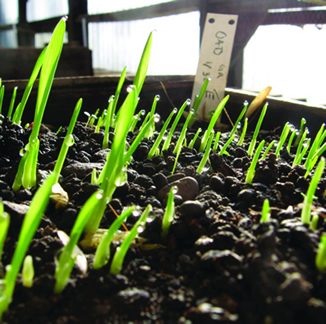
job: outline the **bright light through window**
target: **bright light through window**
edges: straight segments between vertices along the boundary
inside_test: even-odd
[[[302,27],[287,25],[260,26],[245,48],[244,56],[243,89],[250,90],[259,91],[268,86],[272,86],[272,95],[279,95],[287,98],[307,100],[311,105],[326,104],[326,25],[320,26],[310,25],[306,25]]]

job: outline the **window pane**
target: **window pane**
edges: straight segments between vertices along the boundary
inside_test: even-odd
[[[259,91],[268,86],[272,86],[272,95],[283,96],[287,98],[307,100],[310,104],[326,104],[326,95],[325,91],[326,77],[326,41],[326,25],[319,26],[311,25],[306,25],[302,27],[287,25],[271,25],[269,26],[260,26],[247,45],[244,52],[243,89],[257,91]]]
[[[14,24],[18,22],[18,0],[14,0],[10,1],[0,1],[0,24],[3,25],[10,24]]]
[[[126,66],[129,73],[135,73],[145,44],[148,36],[152,30],[157,30],[154,33],[150,64],[148,74],[154,75],[159,74],[163,75],[168,74],[176,75],[189,74],[195,74],[197,67],[199,55],[199,11],[189,13],[164,17],[126,22],[94,23],[89,23],[89,42],[93,57],[93,67],[96,69],[104,69],[110,72],[120,72]]]
[[[27,21],[31,21],[42,20],[48,18],[59,16],[63,16],[68,14],[68,0],[31,0],[27,1]]]

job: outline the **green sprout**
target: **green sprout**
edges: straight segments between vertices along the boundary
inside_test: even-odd
[[[221,132],[217,132],[215,138],[213,148],[213,152],[216,152],[217,150],[217,146],[218,148],[219,141],[221,134]]]
[[[131,206],[114,221],[107,232],[106,233],[102,238],[97,248],[94,258],[93,268],[96,269],[103,267],[108,261],[110,257],[110,245],[114,237],[114,235],[121,226],[124,221],[134,212],[135,208],[135,206]]]
[[[110,127],[114,127],[115,115],[117,105],[122,88],[126,77],[126,73],[127,67],[124,67],[124,68],[120,76],[115,95],[110,97],[113,101],[111,106],[110,101],[109,99],[109,103],[107,111],[107,117],[105,126],[108,130]]]
[[[233,127],[229,135],[231,137],[236,133],[243,117],[247,111],[248,105],[249,105],[248,101],[245,101],[244,104],[244,106]]]
[[[112,122],[112,117],[110,117],[110,114],[113,114],[113,106],[115,101],[115,97],[113,96],[109,97],[107,112],[106,116],[104,133],[102,145],[102,149],[107,149],[109,145],[109,130],[111,126]]]
[[[314,213],[314,214],[311,215],[311,221],[309,225],[309,228],[313,230],[316,230],[318,225],[319,219],[319,215]]]
[[[265,140],[262,140],[257,148],[251,163],[247,171],[245,182],[251,184],[253,180],[255,173],[256,164],[257,164],[259,157],[265,143]]]
[[[62,129],[62,126],[60,126],[56,132],[57,137]]]
[[[261,159],[262,160],[266,159],[267,156],[270,151],[275,144],[275,140],[272,140],[269,144],[264,152],[264,153]]]
[[[316,163],[318,159],[323,153],[326,149],[326,143],[325,143],[319,148],[318,149],[315,153],[311,159],[311,164],[310,162],[309,168],[306,173],[305,176],[306,177],[307,177]]]
[[[157,117],[157,115],[154,115],[149,119],[145,125],[143,125],[136,137],[130,146],[128,150],[125,155],[125,159],[126,163],[129,163],[133,154],[141,142],[145,137],[146,134],[148,134],[148,130],[152,127],[153,122]]]
[[[292,126],[288,121],[284,126],[279,140],[277,145],[275,153],[277,158],[279,158],[280,152],[285,142],[292,127]]]
[[[305,130],[306,121],[304,117],[303,119],[302,117],[300,125],[300,130],[295,142],[294,145],[296,147],[298,146],[301,140],[303,134]]]
[[[241,135],[239,139],[238,144],[239,146],[243,144],[244,138],[245,138],[248,124],[248,118],[245,118],[244,123],[242,130]]]
[[[141,110],[137,113],[139,114],[134,115],[129,129],[129,132],[134,132],[135,128],[136,128],[137,124],[141,119],[142,115],[146,114],[145,113],[145,110]]]
[[[114,103],[112,109],[109,116],[112,119],[110,120],[111,124],[110,124],[112,127],[112,120],[116,110],[117,105],[120,95],[123,85],[125,81],[127,69],[127,67],[125,66],[121,73],[117,87],[114,97]]]
[[[108,110],[104,109],[101,116],[98,118],[97,123],[95,128],[94,133],[99,133],[101,127],[103,127],[105,123],[107,112],[107,111]]]
[[[13,93],[11,99],[9,107],[7,116],[9,120],[11,120],[13,111],[13,108],[14,106],[17,93],[17,91],[18,87],[14,87]]]
[[[23,95],[21,102],[19,104],[16,109],[13,117],[12,122],[20,125],[24,109],[25,109],[26,104],[31,92],[36,79],[43,64],[44,58],[47,48],[47,47],[43,49],[36,62],[32,72],[25,89]]]
[[[98,204],[101,200],[103,196],[101,191],[97,191],[88,199],[80,211],[72,229],[70,234],[70,238],[67,244],[63,248],[60,255],[55,271],[55,277],[56,281],[54,289],[54,293],[58,294],[64,289],[67,284],[69,280],[70,274],[75,264],[76,258],[77,257],[74,253],[74,250],[88,220],[94,212]]]
[[[174,174],[174,172],[176,168],[179,156],[181,152],[183,143],[184,143],[186,135],[188,125],[194,113],[195,112],[191,109],[184,124],[182,129],[178,140],[175,146],[174,151],[173,153],[176,154],[174,165],[171,173]]]
[[[219,155],[221,155],[226,154],[224,155],[229,155],[229,154],[226,150],[231,143],[234,139],[236,135],[237,134],[232,134],[228,140],[227,141],[222,148],[219,153]]]
[[[106,158],[106,162],[98,180],[98,184],[103,184],[102,188],[104,191],[104,187],[107,183],[112,187],[110,191],[113,195],[115,188],[115,184],[119,176],[121,171],[125,165],[125,161],[126,139],[130,126],[132,122],[134,112],[136,104],[136,99],[137,91],[133,86],[129,88],[130,92],[119,110],[123,112],[117,117],[116,130],[114,138],[112,143],[111,150]],[[107,196],[110,197],[111,193]],[[106,183],[103,185],[104,181]]]
[[[198,128],[193,138],[190,142],[188,146],[189,149],[193,149],[194,145],[196,143],[197,137],[198,139],[200,132],[201,134],[202,129],[200,128]]]
[[[142,125],[140,129],[141,130],[144,124],[145,125],[147,123],[148,119],[149,119],[155,115],[155,113],[158,101],[160,100],[160,96],[159,95],[155,95],[152,106],[151,110],[147,115],[144,120]],[[149,138],[153,136],[155,131],[155,120],[153,119],[151,126],[148,131],[145,135],[145,138]]]
[[[197,111],[201,103],[205,93],[208,85],[211,79],[210,78],[206,78],[201,88],[199,95],[196,95],[195,98],[192,109],[194,110],[194,114],[193,114],[192,118],[189,123],[189,127],[191,127],[197,114]]]
[[[51,174],[37,191],[31,202],[30,207],[24,218],[17,244],[14,253],[11,264],[6,267],[6,273],[2,284],[4,289],[0,289],[0,321],[4,311],[6,311],[11,303],[17,277],[20,270],[27,251],[31,241],[40,223],[40,222],[48,203],[52,188],[55,182],[55,175]]]
[[[175,114],[177,111],[176,107],[175,109],[172,110],[172,111],[166,120],[161,130],[152,147],[148,154],[147,158],[150,159],[155,155],[159,155],[159,151],[158,148],[161,143],[164,136],[167,128],[172,118]]]
[[[144,82],[146,75],[149,62],[152,39],[152,33],[151,33],[145,46],[138,68],[134,81],[134,84],[128,88],[129,92],[118,113],[116,118],[115,133],[112,144],[110,153],[107,156],[106,162],[102,171],[98,179],[98,183],[103,194],[96,207],[96,211],[93,212],[88,221],[84,229],[86,233],[97,229],[104,213],[107,203],[111,201],[114,192],[117,186],[122,185],[126,179],[126,173],[125,166],[127,162],[127,158],[125,153],[126,149],[126,140],[138,101],[138,96]]]
[[[49,44],[45,53],[43,64],[40,76],[37,98],[35,111],[33,128],[29,138],[29,143],[25,146],[26,151],[24,155],[26,157],[21,159],[18,172],[17,173],[14,181],[13,188],[15,190],[19,189],[21,185],[27,189],[34,188],[36,185],[36,174],[39,146],[39,141],[38,136],[45,108],[52,84],[62,49],[66,24],[65,22],[66,18],[62,18],[55,28]]]
[[[269,201],[268,199],[265,199],[263,203],[262,211],[261,216],[260,222],[262,223],[265,222],[269,222],[270,220],[270,216],[271,216],[270,212],[270,208]]]
[[[9,227],[10,221],[10,217],[8,213],[4,211],[4,206],[2,202],[0,202],[0,261],[1,263],[3,247],[7,236],[7,234]]]
[[[316,255],[315,263],[317,268],[320,272],[324,271],[326,268],[326,236],[324,233],[321,237],[321,239],[318,247],[318,251]]]
[[[143,53],[135,76],[133,84],[136,88],[138,91],[138,96],[141,91],[143,84],[145,80],[149,64],[150,53],[151,49],[153,32],[151,32],[149,36],[145,45]]]
[[[226,96],[226,97],[222,99],[215,111],[210,121],[207,129],[204,134],[202,138],[201,143],[199,150],[199,152],[204,152],[205,148],[207,144],[208,139],[221,113],[229,98],[229,95]]]
[[[152,210],[152,206],[149,204],[145,209],[144,211],[128,234],[123,241],[120,247],[118,247],[115,253],[111,264],[110,271],[111,274],[119,274],[122,268],[124,258],[128,250],[131,243],[137,235],[139,232],[143,231],[147,219]]]
[[[210,152],[211,152],[211,148],[214,136],[214,130],[212,130],[210,137],[209,137],[207,145],[203,156],[197,168],[196,172],[201,174],[209,158]]]
[[[97,229],[104,213],[107,203],[111,201],[114,192],[117,186],[122,183],[121,177],[125,177],[124,170],[126,162],[125,152],[126,150],[126,138],[128,133],[136,103],[136,95],[137,91],[135,87],[133,87],[120,109],[123,113],[119,114],[116,127],[119,131],[115,133],[110,152],[107,155],[106,162],[102,171],[98,179],[98,184],[101,184],[101,189],[103,192],[102,198],[98,203],[97,212],[92,213],[85,227],[85,231],[86,233]]]
[[[299,143],[297,147],[296,154],[292,164],[292,167],[296,165],[300,164],[308,149],[310,145],[310,138],[309,140],[308,138],[306,142],[306,137],[308,135],[309,131],[306,127],[302,135]]]
[[[258,121],[256,125],[256,127],[250,143],[247,151],[249,156],[252,156],[255,148],[257,138],[263,121],[265,115],[267,110],[268,104],[269,103],[266,103],[263,108]]]
[[[292,124],[291,130],[290,128],[291,133],[290,137],[288,141],[288,143],[286,147],[288,153],[291,153],[291,149],[294,138],[297,134],[297,131],[295,127],[294,128]]]
[[[166,207],[163,218],[162,223],[162,238],[165,239],[167,238],[168,232],[175,215],[175,209],[174,196],[177,192],[178,191],[178,187],[173,185],[170,189],[166,205]]]
[[[5,87],[3,84],[1,87],[2,82],[1,80],[0,85],[0,116],[2,112],[3,97],[4,98]]]
[[[163,152],[169,148],[172,138],[173,135],[181,117],[186,107],[190,105],[191,104],[191,100],[189,99],[187,99],[183,104],[179,110],[177,116],[176,116],[168,134],[168,135],[164,143],[161,151]]]
[[[319,158],[326,148],[326,147],[323,143],[326,137],[325,123],[324,125],[323,123],[315,138],[309,152],[304,166],[306,167],[307,171],[305,175],[306,178],[311,171]]]
[[[22,283],[24,287],[31,288],[33,285],[34,273],[33,260],[32,256],[28,255],[27,255],[24,260],[23,264],[22,273]]]
[[[72,134],[74,128],[82,105],[82,99],[79,99],[75,107],[72,118],[71,118],[67,131],[66,135],[63,142],[53,171],[56,175],[57,177],[56,182],[58,182],[59,176],[61,172],[64,162],[70,146],[74,145],[74,138]]]
[[[311,210],[315,192],[317,188],[320,179],[324,171],[325,165],[325,159],[321,157],[320,161],[315,170],[315,172],[310,182],[306,195],[304,195],[304,199],[303,204],[301,215],[301,220],[303,223],[310,224],[310,222]]]
[[[99,118],[97,116],[99,112],[99,107],[95,112],[94,114],[89,115],[89,117],[86,125],[90,127],[93,127],[96,120],[97,119]],[[86,112],[85,113],[86,115]]]

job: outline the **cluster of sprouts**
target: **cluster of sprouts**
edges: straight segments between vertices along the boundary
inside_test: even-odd
[[[135,112],[148,67],[152,38],[150,33],[133,84],[128,89],[128,95],[117,112],[117,104],[126,76],[126,67],[122,72],[115,94],[110,97],[107,108],[99,116],[99,111],[92,115],[88,114],[87,126],[93,127],[95,132],[104,128],[103,149],[109,148],[109,128],[116,130],[103,170],[99,173],[94,169],[91,182],[99,185],[99,189],[87,200],[80,211],[66,242],[57,260],[54,293],[61,293],[67,284],[78,255],[76,249],[81,236],[96,233],[107,206],[110,202],[116,189],[126,182],[128,164],[132,161],[132,155],[144,138],[156,138],[146,158],[151,159],[169,149],[177,126],[186,109],[190,108],[173,150],[175,158],[172,174],[176,170],[178,159],[183,148],[193,149],[196,142],[200,143],[199,148],[202,158],[196,169],[197,173],[201,173],[210,168],[210,156],[212,152],[222,155],[229,155],[228,151],[229,145],[245,146],[251,161],[250,165],[244,176],[244,183],[251,184],[254,180],[256,167],[259,160],[265,159],[272,151],[279,159],[282,150],[286,150],[290,153],[295,150],[293,165],[302,164],[306,169],[305,178],[313,174],[309,188],[304,198],[301,218],[303,223],[317,223],[311,216],[310,212],[315,192],[325,168],[325,160],[322,155],[326,148],[326,132],[324,123],[313,141],[307,137],[308,131],[303,118],[299,131],[289,123],[285,125],[278,141],[267,143],[263,140],[257,143],[259,134],[268,106],[264,105],[250,142],[245,141],[248,118],[245,117],[249,103],[245,104],[224,145],[220,145],[221,132],[216,132],[214,127],[228,101],[228,95],[222,100],[213,114],[207,128],[201,137],[202,130],[198,129],[191,141],[187,143],[187,131],[193,124],[197,110],[204,95],[209,79],[205,81],[200,93],[196,98],[192,106],[189,99],[185,101],[181,108],[172,110],[159,132],[154,128],[159,117],[155,111],[159,97],[155,96],[151,110],[139,125],[143,112]],[[40,72],[40,77],[34,121],[29,141],[23,152],[13,186],[13,191],[22,188],[36,188],[36,177],[39,142],[38,136],[45,108],[62,48],[65,25],[65,19],[61,19],[54,31],[50,43],[40,54],[25,90],[22,100],[14,111],[17,88],[14,91],[7,116],[14,124],[20,124],[24,108],[36,78]],[[4,278],[0,278],[0,317],[9,308],[18,274],[22,267],[23,284],[27,287],[33,286],[33,258],[25,254],[40,222],[49,200],[59,185],[59,178],[68,150],[74,143],[73,131],[82,105],[82,98],[77,103],[58,157],[52,173],[37,190],[23,222],[17,245],[11,263],[7,265]],[[118,274],[123,266],[123,261],[131,243],[139,233],[139,228],[146,226],[146,220],[154,211],[150,204],[141,212],[134,206],[127,208],[104,233],[96,250],[92,269],[99,269],[108,263],[111,258],[110,274]],[[169,229],[175,215],[174,195],[177,193],[178,187],[170,187],[162,223],[161,240],[165,241],[169,233]],[[121,246],[117,248],[114,256],[110,258],[110,246],[117,231],[130,215],[138,213],[138,220],[125,236]],[[0,202],[0,261],[11,217],[4,211],[4,206]],[[326,266],[326,239],[323,235],[315,264],[321,272]],[[265,199],[262,210],[260,222],[269,222],[271,217],[269,201]],[[138,132],[132,143],[127,147],[126,142],[127,134],[137,128]],[[4,87],[0,81],[0,114],[4,93]]]

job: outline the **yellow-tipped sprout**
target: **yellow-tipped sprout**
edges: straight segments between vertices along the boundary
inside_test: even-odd
[[[23,264],[22,273],[22,282],[24,287],[31,288],[33,285],[34,273],[33,260],[32,256],[28,255],[27,255],[24,260]]]

